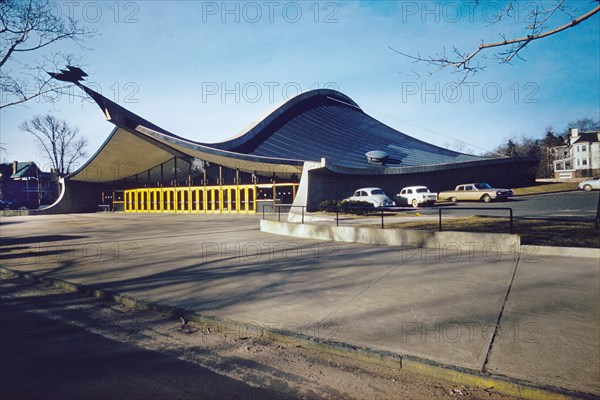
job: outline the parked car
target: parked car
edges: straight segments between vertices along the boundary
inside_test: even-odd
[[[352,196],[345,200],[352,201],[363,201],[371,203],[375,207],[383,207],[392,206],[393,204],[392,200],[388,197],[382,189],[374,187],[370,187],[366,188],[357,189]]]
[[[18,208],[18,204],[11,200],[2,199],[4,200],[0,200],[0,210],[11,209],[13,210]]]
[[[424,186],[410,186],[402,189],[394,198],[394,205],[402,205],[406,204],[410,205],[415,208],[421,205],[433,205],[437,200],[437,193],[430,192],[428,188]]]
[[[596,177],[595,177],[583,181],[579,183],[578,188],[587,191],[596,190],[600,190],[600,178]]]
[[[510,189],[493,188],[489,183],[470,183],[468,184],[463,184],[456,186],[455,190],[440,192],[438,196],[438,200],[448,200],[452,202],[463,201],[482,201],[487,203],[493,200],[506,200],[513,195],[513,191]]]

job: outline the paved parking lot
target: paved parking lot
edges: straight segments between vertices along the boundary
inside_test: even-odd
[[[600,351],[600,266],[597,259],[527,255],[500,252],[484,243],[446,243],[435,249],[411,249],[306,240],[266,234],[258,231],[258,216],[99,213],[95,214],[2,218],[0,226],[2,239],[0,251],[4,267],[101,287],[140,298],[189,308],[203,313],[240,322],[240,329],[251,335],[257,326],[266,330],[283,329],[326,339],[404,355],[411,355],[458,367],[481,370],[576,391],[600,394]]]
[[[600,192],[596,191],[591,192],[577,191],[572,192],[558,193],[539,195],[515,197],[506,202],[492,203],[487,204],[485,203],[462,202],[457,205],[458,208],[471,206],[478,207],[512,207],[515,217],[522,217],[560,219],[567,218],[571,220],[594,221],[598,204],[598,199]]]

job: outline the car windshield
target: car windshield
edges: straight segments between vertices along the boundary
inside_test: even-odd
[[[486,183],[478,183],[474,185],[477,189],[492,189],[492,186]]]
[[[371,193],[373,195],[383,195],[385,194],[383,190],[379,189],[375,190],[372,190]]]
[[[428,188],[419,188],[415,190],[417,191],[415,192],[420,193],[427,193],[429,192]]]

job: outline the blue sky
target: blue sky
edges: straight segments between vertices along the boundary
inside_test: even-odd
[[[456,91],[454,84],[461,76],[443,71],[425,79],[412,76],[411,69],[423,73],[429,70],[389,49],[426,56],[454,47],[471,52],[480,42],[499,41],[501,32],[510,37],[523,35],[528,7],[537,2],[518,2],[516,12],[496,25],[491,23],[491,14],[507,2],[494,0],[474,9],[471,2],[403,1],[352,2],[280,1],[264,2],[136,1],[58,1],[58,10],[71,13],[100,34],[86,42],[87,51],[66,42],[51,49],[77,53],[83,58],[83,68],[90,76],[83,82],[141,116],[174,133],[201,142],[218,142],[234,135],[298,92],[325,87],[340,90],[359,104],[369,114],[400,131],[438,145],[471,149],[475,154],[492,149],[512,136],[541,137],[549,124],[562,131],[568,122],[583,117],[600,118],[600,20],[599,15],[556,36],[531,43],[521,54],[525,61],[515,60],[512,65],[499,65],[490,50],[477,58],[487,69],[470,78]],[[89,141],[87,152],[91,157],[113,129],[94,104],[64,95],[56,103],[33,102],[24,107],[11,107],[0,113],[1,143],[8,149],[0,155],[3,161],[33,160],[46,164],[32,137],[19,132],[18,124],[34,115],[50,112],[76,126]],[[571,0],[570,5],[582,12],[594,7],[589,0]]]

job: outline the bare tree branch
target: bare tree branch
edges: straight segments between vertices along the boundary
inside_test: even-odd
[[[507,47],[509,48],[496,54],[496,58],[503,63],[510,63],[514,57],[520,57],[519,53],[529,44],[533,41],[545,38],[559,33],[575,26],[588,19],[600,11],[600,5],[562,25],[551,29],[546,26],[558,11],[572,18],[571,10],[565,6],[565,0],[557,0],[555,5],[551,9],[534,8],[528,16],[533,22],[526,28],[529,34],[522,37],[510,39],[501,34],[502,41],[487,43],[481,43],[472,53],[463,53],[457,49],[453,48],[454,58],[447,57],[445,50],[440,54],[433,56],[423,57],[419,54],[413,56],[389,47],[393,51],[418,63],[422,63],[436,67],[436,69],[418,76],[431,75],[448,68],[464,74],[461,84],[470,75],[477,73],[485,68],[482,64],[470,65],[475,57],[484,50],[495,48]],[[505,16],[509,15],[514,11],[515,1],[510,0],[505,8],[494,18],[493,23],[498,22]],[[479,0],[474,3],[479,5]]]
[[[532,41],[544,38],[556,34],[574,26],[589,18],[600,11],[600,5],[588,12],[564,25],[548,31],[535,34],[524,37],[492,43],[485,44],[481,44],[477,50],[476,50],[463,60],[458,65],[466,63],[482,50],[495,47],[505,46],[511,44],[518,43],[522,44],[515,53],[524,47],[524,46]],[[504,61],[509,61],[512,56],[504,58]],[[531,28],[539,26],[539,24]]]
[[[18,55],[43,50],[65,40],[74,43],[83,48],[82,42],[95,35],[95,31],[79,25],[78,21],[71,17],[60,13],[56,13],[55,5],[48,0],[1,0],[0,8],[0,109],[24,103],[31,100],[50,95],[64,94],[67,87],[62,83],[51,79],[45,71],[55,71],[67,65],[75,65],[73,55],[53,52],[37,59],[30,64],[19,62]]]

